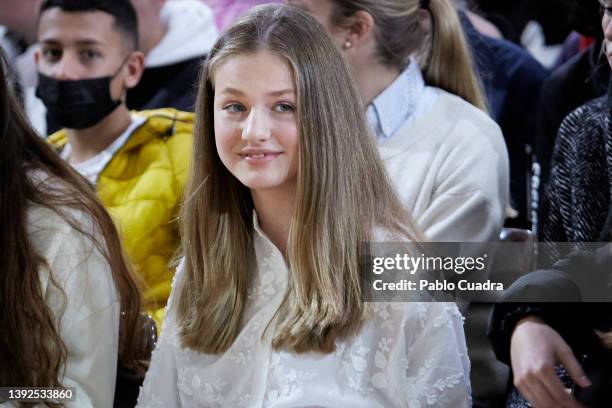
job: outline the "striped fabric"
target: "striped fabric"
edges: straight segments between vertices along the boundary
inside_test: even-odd
[[[598,242],[610,207],[612,192],[612,135],[610,127],[610,115],[606,97],[602,97],[594,100],[580,107],[565,118],[560,128],[555,145],[550,179],[546,187],[545,202],[540,221],[540,240],[550,242]]]

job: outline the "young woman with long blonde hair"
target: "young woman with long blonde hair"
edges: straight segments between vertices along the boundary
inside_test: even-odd
[[[399,241],[418,240],[421,235],[388,180],[343,59],[323,29],[313,18],[293,7],[272,5],[255,8],[226,31],[214,46],[201,74],[197,112],[198,120],[190,179],[182,211],[184,259],[178,269],[165,324],[139,399],[139,406],[284,407],[322,406],[337,407],[397,407],[436,403],[443,406],[468,407],[470,398],[469,371],[460,312],[453,303],[365,304],[358,270],[364,242],[377,240],[379,230]]]
[[[497,241],[509,204],[509,168],[507,148],[500,129],[486,113],[486,105],[453,0],[288,0],[292,4],[307,10],[323,24],[348,63],[376,138],[386,168],[404,204],[428,237],[435,241],[461,241],[476,242]]]

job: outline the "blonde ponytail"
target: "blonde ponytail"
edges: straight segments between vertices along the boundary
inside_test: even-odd
[[[470,103],[486,112],[488,111],[485,97],[482,91],[479,79],[475,72],[471,53],[468,47],[455,5],[449,0],[332,0],[333,7],[331,21],[335,26],[344,26],[346,18],[361,10],[365,11],[371,15],[374,21],[377,46],[377,57],[383,64],[403,70],[412,55],[416,55],[426,80],[431,85],[436,86],[461,97]],[[429,33],[420,26],[420,13],[426,8],[431,16],[431,29]]]
[[[463,98],[475,106],[483,110],[488,111],[486,102],[479,79],[475,73],[474,65],[458,15],[454,5],[448,0],[429,0],[429,8],[432,18],[431,45],[426,65],[423,69],[426,80],[429,84],[446,90]]]

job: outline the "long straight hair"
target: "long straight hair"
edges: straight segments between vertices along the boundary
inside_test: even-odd
[[[65,364],[68,352],[58,330],[59,315],[55,317],[45,302],[41,286],[40,275],[43,268],[49,269],[51,283],[63,292],[54,279],[53,274],[43,258],[35,251],[27,231],[27,214],[29,206],[38,205],[51,209],[91,240],[105,257],[111,267],[113,279],[121,300],[121,317],[119,339],[119,358],[125,366],[141,371],[146,367],[143,362],[142,331],[138,325],[141,300],[140,292],[126,264],[117,231],[110,217],[97,199],[92,187],[55,153],[48,144],[33,131],[7,85],[7,63],[0,49],[0,181],[0,263],[0,370],[0,384],[4,386],[13,385],[36,387],[47,386],[60,386],[61,369]],[[84,231],[69,214],[69,208],[91,216],[99,234]],[[51,183],[33,182],[31,175],[40,173],[50,177]]]
[[[475,72],[473,59],[464,34],[457,11],[451,0],[429,0],[427,10],[431,17],[431,30],[427,34],[420,26],[419,11],[422,11],[421,0],[330,0],[333,6],[332,23],[341,27],[347,18],[361,10],[368,12],[374,20],[377,45],[377,56],[383,64],[400,69],[405,67],[411,55],[417,55],[427,83],[459,96],[485,112],[488,108],[479,78]]]
[[[342,57],[321,26],[310,16],[295,8],[282,5],[269,5],[254,8],[241,18],[218,39],[201,71],[197,104],[197,116],[193,154],[181,220],[185,263],[184,276],[177,290],[177,316],[183,346],[205,353],[222,353],[229,348],[239,333],[249,279],[256,267],[253,243],[253,204],[249,189],[240,183],[222,164],[215,147],[213,107],[215,72],[227,59],[264,50],[274,53],[287,62],[292,69],[297,93],[297,119],[299,131],[299,165],[294,212],[289,230],[287,256],[289,267],[288,287],[284,301],[277,312],[272,343],[273,347],[300,352],[311,351],[332,352],[336,341],[357,332],[365,318],[359,275],[359,263],[362,252],[361,243],[371,241],[373,228],[380,227],[403,239],[415,240],[420,237],[414,222],[395,194],[366,123],[360,101]]]

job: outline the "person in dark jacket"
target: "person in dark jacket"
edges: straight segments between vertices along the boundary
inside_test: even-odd
[[[548,211],[548,201],[544,198],[545,186],[549,179],[553,149],[556,137],[563,119],[574,110],[587,102],[605,94],[610,74],[610,69],[602,53],[603,36],[600,26],[601,19],[599,0],[587,0],[585,1],[574,1],[573,13],[575,17],[572,25],[577,32],[584,36],[596,39],[587,49],[574,56],[555,70],[545,82],[542,87],[537,115],[537,128],[535,146],[535,157],[532,171],[531,202],[531,220],[539,236],[543,233],[541,224],[542,218]]]
[[[612,102],[612,87],[609,86],[608,95],[593,100],[580,107],[566,117],[561,124],[555,143],[550,178],[545,188],[544,199],[545,204],[540,210],[539,240],[546,242],[582,242],[605,241],[609,240],[609,232],[605,226],[611,215],[610,210],[612,191],[612,132],[610,125]],[[610,7],[605,6],[602,21],[605,48],[611,51],[608,55],[608,65],[612,65],[612,1],[606,0]],[[541,266],[548,266],[563,255],[555,246],[549,245],[547,250],[548,254]]]
[[[496,305],[490,324],[490,337],[499,359],[511,364],[516,388],[510,396],[506,406],[514,408],[530,406],[527,401],[538,407],[579,406],[577,400],[596,407],[612,406],[612,360],[610,351],[603,344],[610,344],[610,330],[612,326],[612,246],[608,244],[591,253],[574,253],[555,263],[551,270],[529,274],[518,280],[501,298],[504,303]],[[549,204],[542,227],[544,232],[546,262],[560,258],[568,251],[559,249],[560,245],[552,242],[572,242],[574,247],[585,247],[588,241],[610,242],[612,223],[612,134],[610,130],[612,99],[612,87],[609,87],[608,95],[590,102],[573,112],[563,121],[555,144],[550,181],[545,193]],[[602,24],[609,65],[612,65],[612,0],[604,0]],[[606,302],[584,304],[544,303],[582,300]],[[577,393],[576,398],[568,396],[564,387],[572,387]]]
[[[545,191],[545,200],[549,203],[541,213],[541,229],[540,240],[546,242],[592,242],[609,240],[609,228],[605,226],[609,223],[612,188],[612,133],[610,127],[610,110],[612,103],[612,94],[609,90],[609,95],[591,101],[570,114],[562,123],[555,145],[550,179]],[[546,267],[564,255],[556,245],[550,244],[544,246],[546,255],[540,265]],[[609,37],[612,41],[612,26]]]
[[[536,125],[536,115],[541,87],[548,76],[548,71],[525,50],[507,40],[493,38],[480,34],[474,27],[465,13],[466,10],[460,14],[462,24],[480,76],[488,101],[491,115],[501,128],[508,148],[510,161],[510,177],[511,207],[519,213],[514,217],[506,220],[505,227],[531,229],[529,213],[529,177],[531,166],[531,152],[535,143]]]
[[[538,407],[577,406],[576,399],[595,407],[612,405],[612,351],[609,347],[612,321],[612,245],[608,244],[593,252],[576,252],[555,264],[551,270],[544,270],[527,274],[513,284],[494,308],[489,326],[489,336],[497,356],[502,361],[512,366],[516,389],[509,395],[507,406],[512,408],[527,407],[527,400]],[[567,394],[564,388],[573,388],[575,398]],[[602,303],[568,303],[585,301]]]

